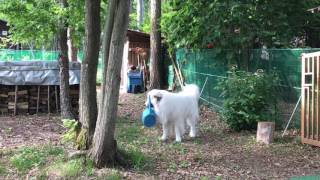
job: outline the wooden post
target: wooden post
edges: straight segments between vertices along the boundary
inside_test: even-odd
[[[57,86],[55,86],[55,99],[56,111],[58,114],[59,110],[58,97]]]
[[[19,86],[15,85],[15,94],[14,107],[14,117],[17,113],[17,106],[18,92],[18,87]]]
[[[258,122],[257,137],[257,142],[261,142],[267,144],[269,144],[273,142],[273,136],[275,128],[275,123],[273,122]]]
[[[37,91],[37,101],[36,114],[38,114],[39,110],[40,94],[40,86],[38,86]]]
[[[51,111],[50,110],[50,87],[48,84],[48,100],[47,98],[48,106],[48,113],[49,115]]]

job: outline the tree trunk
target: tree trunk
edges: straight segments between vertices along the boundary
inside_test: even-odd
[[[150,44],[150,48],[151,46],[150,53],[150,89],[159,89],[160,87],[160,73],[159,69],[160,65],[161,43],[160,23],[161,11],[161,0],[151,0],[151,25]]]
[[[72,35],[74,32],[73,28],[68,28],[68,49],[69,53],[68,55],[70,56],[68,56],[71,61],[77,61],[77,56],[78,50],[73,39],[72,40]]]
[[[90,151],[90,156],[94,163],[98,167],[102,167],[108,165],[114,165],[117,161],[117,152],[116,141],[114,140],[115,122],[117,117],[118,99],[119,99],[120,75],[121,70],[123,53],[124,43],[126,38],[126,34],[128,25],[128,21],[130,1],[126,0],[117,1],[117,7],[114,16],[114,26],[113,26],[110,44],[109,59],[107,69],[106,78],[106,86],[104,92],[102,92],[103,100],[101,107],[103,107],[99,111],[96,129],[94,135],[92,147]]]
[[[116,9],[118,8],[118,2],[115,0],[110,0],[109,3],[108,8],[108,12],[107,10],[108,16],[106,17],[106,21],[103,33],[103,45],[102,50],[103,56],[103,65],[102,84],[101,93],[104,92],[105,92],[106,76],[107,72],[107,68],[109,57],[110,45],[113,27],[114,25],[114,21]],[[104,96],[101,96],[100,103],[101,101],[99,109],[103,108],[101,106],[104,99]]]
[[[269,144],[273,142],[273,138],[275,127],[275,123],[273,122],[258,122],[257,135],[257,142],[261,142],[267,144]]]
[[[88,149],[91,144],[95,128],[98,113],[97,106],[96,81],[97,67],[99,55],[100,43],[100,32],[101,34],[100,25],[100,0],[85,0],[85,23],[86,29],[85,36],[85,40],[84,59],[82,63],[81,70],[80,94],[79,113],[80,117],[80,121],[82,125],[82,130],[86,131],[86,149]]]
[[[69,66],[68,55],[67,34],[67,27],[65,19],[61,19],[60,21],[59,28],[59,45],[60,53],[59,57],[60,73],[60,98],[61,114],[61,118],[64,119],[75,119],[75,117],[73,113],[72,112],[71,104],[69,92],[70,91],[69,86]],[[63,8],[67,8],[67,4],[66,0],[60,0],[61,5]]]
[[[143,23],[144,19],[144,0],[136,0],[137,2],[137,26],[140,31],[141,29],[141,27]]]

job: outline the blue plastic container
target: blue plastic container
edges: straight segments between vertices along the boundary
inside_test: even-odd
[[[128,73],[128,77],[127,92],[130,93],[135,93],[144,92],[143,85],[143,76],[142,72],[138,72],[140,71],[136,72],[130,72]]]
[[[152,127],[156,125],[156,114],[154,110],[151,106],[150,96],[149,99],[149,103],[147,107],[142,113],[142,124],[146,127]]]

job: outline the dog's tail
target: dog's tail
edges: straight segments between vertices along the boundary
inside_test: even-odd
[[[187,84],[187,85],[183,87],[182,92],[184,94],[185,94],[196,97],[196,99],[199,99],[200,98],[200,94],[199,87],[197,85],[193,84]]]

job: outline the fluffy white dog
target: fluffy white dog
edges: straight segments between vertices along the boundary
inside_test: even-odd
[[[170,134],[174,131],[175,135],[175,139],[177,142],[181,142],[181,137],[185,132],[185,124],[190,125],[190,130],[189,137],[196,137],[196,125],[199,118],[198,104],[199,96],[199,87],[193,84],[190,84],[183,87],[182,91],[175,93],[167,92],[169,91],[155,89],[148,92],[147,97],[146,106],[149,102],[149,96],[154,109],[157,116],[157,121],[162,124],[163,130],[163,134],[160,140],[166,140]]]

